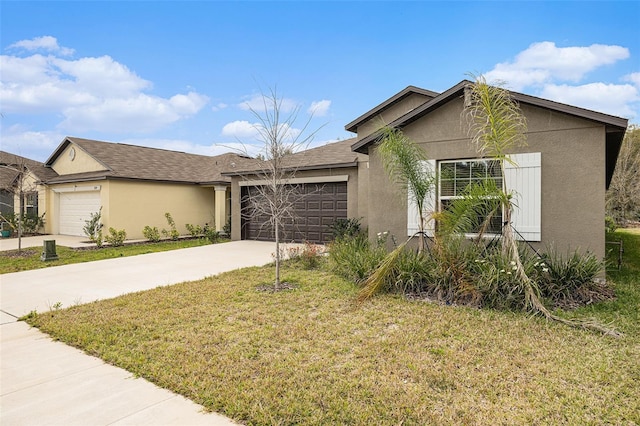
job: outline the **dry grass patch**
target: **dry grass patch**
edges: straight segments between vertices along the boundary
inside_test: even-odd
[[[359,307],[353,304],[357,289],[327,272],[285,269],[283,279],[298,286],[295,290],[273,293],[255,291],[257,286],[270,282],[273,268],[251,268],[200,281],[170,286],[37,316],[29,321],[59,339],[178,393],[212,410],[249,424],[632,424],[640,421],[638,406],[640,375],[638,367],[640,352],[638,324],[622,324],[626,337],[617,340],[512,313],[443,306],[391,296],[379,297]]]

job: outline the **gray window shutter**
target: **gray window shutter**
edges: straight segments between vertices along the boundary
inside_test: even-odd
[[[505,161],[505,181],[507,190],[513,194],[512,203],[514,207],[512,215],[512,222],[514,227],[518,232],[517,238],[529,241],[541,241],[541,153],[527,153],[523,154],[513,154],[508,156],[515,164]]]

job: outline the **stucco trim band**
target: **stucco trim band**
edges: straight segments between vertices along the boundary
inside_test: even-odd
[[[349,175],[337,175],[335,176],[320,176],[316,177],[296,178],[287,179],[281,182],[287,184],[303,184],[339,182],[344,182],[348,181]],[[268,184],[271,182],[267,180],[249,180],[247,181],[240,181],[238,186],[256,186]]]

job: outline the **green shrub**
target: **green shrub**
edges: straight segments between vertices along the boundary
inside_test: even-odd
[[[613,233],[618,228],[618,224],[617,224],[615,219],[611,216],[606,216],[605,219],[605,232],[609,234]]]
[[[352,237],[339,238],[329,244],[329,258],[332,269],[337,274],[356,283],[360,283],[367,279],[385,257],[386,253],[384,246],[377,244],[372,244],[369,240],[366,235],[358,234]]]
[[[170,226],[170,230],[162,229],[162,235],[173,240],[177,240],[178,239],[180,235],[178,231],[177,230],[176,225],[174,220],[169,212],[165,212],[165,217],[169,226]]]
[[[223,227],[223,233],[230,237],[231,234],[231,218],[229,218]]]
[[[101,211],[102,207],[100,207],[99,211],[94,213],[90,213],[90,219],[85,221],[85,224],[83,228],[83,231],[88,238],[98,247],[102,247],[103,238],[102,231],[103,224],[101,222]]]
[[[203,235],[203,228],[199,225],[194,225],[187,223],[185,226],[188,231],[192,237],[195,237]]]
[[[147,225],[148,226],[145,226],[142,232],[143,232],[143,236],[148,240],[152,242],[158,242],[160,239],[160,232],[157,227],[151,227]]]
[[[332,224],[328,226],[332,233],[334,240],[346,238],[352,238],[363,233],[363,230],[361,229],[360,218],[337,218]]]
[[[220,238],[220,233],[213,228],[208,226],[206,223],[203,229],[203,233],[206,239],[207,238],[211,243],[215,243],[219,242]]]
[[[22,234],[35,234],[39,232],[44,226],[45,222],[45,218],[46,212],[40,216],[34,215],[29,215],[25,214],[21,216],[14,213],[3,214],[3,218],[16,233],[19,228],[19,218],[22,222]]]
[[[126,238],[126,230],[117,230],[111,227],[109,229],[109,235],[104,235],[104,240],[111,245],[115,247],[122,246]]]

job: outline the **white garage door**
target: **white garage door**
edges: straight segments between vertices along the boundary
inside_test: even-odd
[[[59,233],[63,235],[84,236],[83,228],[85,225],[85,221],[90,219],[90,215],[99,211],[101,206],[100,191],[87,191],[85,192],[70,192],[60,193],[60,212]]]

